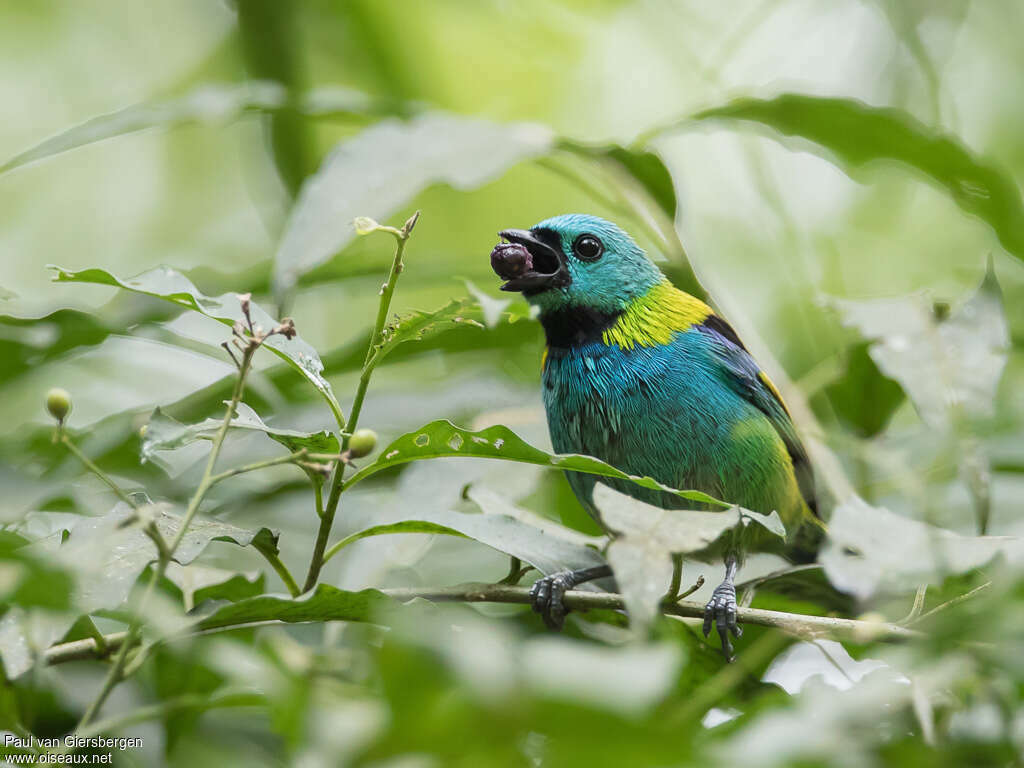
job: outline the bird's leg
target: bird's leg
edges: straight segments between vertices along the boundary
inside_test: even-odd
[[[709,636],[713,622],[717,630],[722,646],[723,653],[729,662],[733,658],[733,647],[729,639],[730,632],[737,638],[742,635],[742,628],[737,625],[737,602],[734,581],[738,568],[738,559],[734,553],[728,553],[725,558],[726,573],[723,581],[714,591],[705,608],[704,614],[703,631],[705,637]]]
[[[568,611],[563,602],[565,592],[580,584],[612,575],[611,568],[606,565],[571,571],[564,571],[545,576],[535,582],[530,592],[532,610],[541,615],[546,625],[557,632],[562,628]]]

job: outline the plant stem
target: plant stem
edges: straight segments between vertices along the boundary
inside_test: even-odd
[[[76,734],[87,726],[95,717],[117,684],[122,680],[128,655],[138,638],[140,626],[140,617],[152,594],[157,583],[164,577],[167,568],[195,515],[206,493],[212,485],[213,469],[218,458],[236,408],[241,398],[247,373],[258,344],[250,343],[244,350],[235,386],[222,423],[213,441],[203,476],[189,504],[179,529],[165,550],[161,552],[150,582],[130,622],[129,627],[114,662],[97,696],[86,710],[76,728]]]
[[[96,722],[80,731],[78,735],[85,737],[97,735],[130,725],[156,719],[179,710],[188,709],[203,711],[216,708],[258,706],[266,704],[266,696],[251,692],[239,692],[237,693],[224,693],[212,698],[205,694],[188,694],[167,700],[162,703],[134,709],[127,713]]]
[[[300,596],[301,592],[294,578],[288,569],[281,560],[279,556],[274,552],[257,548],[271,566],[282,580],[292,597]]]
[[[65,432],[61,428],[60,433],[60,442],[65,445],[70,452],[88,469],[102,481],[122,500],[134,508],[140,507],[131,496],[121,488],[74,444]]]
[[[967,600],[992,586],[992,582],[988,581],[971,590],[933,608],[927,612],[918,615],[906,622],[909,624],[916,624],[942,611]]]
[[[380,227],[396,237],[396,249],[386,283],[382,287],[376,320],[365,357],[364,363],[351,409],[342,434],[342,452],[347,448],[350,435],[355,431],[374,367],[375,350],[383,342],[383,334],[396,284],[403,268],[402,257],[413,225],[418,217],[418,211],[401,230]],[[320,524],[303,590],[307,592],[316,585],[325,560],[325,553],[342,491],[346,463],[340,462],[336,465],[332,479],[331,491],[325,508],[318,510]]]
[[[273,466],[295,462],[307,457],[307,453],[306,449],[302,449],[294,453],[244,465],[214,475],[209,478],[209,483],[211,486],[221,481],[237,475],[266,468]]]
[[[163,577],[167,564],[167,560],[161,559],[153,573],[145,591],[139,603],[139,608],[133,615],[128,628],[113,664],[107,675],[99,692],[84,713],[75,730],[77,733],[92,721],[114,688],[121,680],[127,661],[128,655],[138,636],[140,627],[140,615],[154,590],[157,583]]]
[[[175,536],[170,543],[169,549],[172,555],[180,544],[202,501],[212,484],[213,470],[219,455],[237,406],[241,399],[246,378],[255,350],[255,346],[247,346],[243,354],[237,379],[223,420],[214,438],[202,478],[190,501],[181,524]]]

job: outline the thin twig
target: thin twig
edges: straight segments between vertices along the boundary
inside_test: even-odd
[[[149,584],[131,620],[124,640],[98,694],[86,710],[76,728],[77,734],[94,719],[117,684],[123,679],[128,656],[140,633],[141,615],[151,596],[157,583],[162,579],[173,556],[184,537],[206,493],[212,485],[213,469],[218,458],[237,406],[241,399],[247,374],[254,354],[260,342],[251,340],[244,350],[236,383],[222,423],[213,441],[202,479],[189,503],[184,517],[173,539],[161,553]],[[242,302],[243,311],[248,319],[247,296]],[[249,325],[252,332],[251,319]]]
[[[213,485],[231,477],[241,474],[283,464],[294,463],[302,459],[307,457],[307,450],[303,448],[294,453],[244,465],[214,475],[209,478],[209,485]]]
[[[922,584],[917,589],[912,607],[906,617],[896,623],[905,626],[914,622],[920,616],[924,606],[927,589],[928,584]]]
[[[236,693],[222,693],[212,697],[206,694],[187,694],[152,705],[133,709],[126,713],[98,721],[81,730],[77,735],[87,737],[122,729],[126,726],[157,719],[180,710],[204,711],[217,708],[262,706],[266,703],[266,695],[250,692],[238,692]]]
[[[73,443],[66,433],[61,428],[60,435],[60,442],[88,469],[102,481],[124,502],[137,509],[139,505],[134,499],[115,482]]]
[[[908,625],[916,624],[938,613],[965,601],[988,588],[992,586],[992,581],[988,581],[975,588],[946,602],[941,604],[909,621]]]
[[[291,573],[277,554],[271,551],[256,547],[282,580],[292,597],[297,597],[302,593],[298,585]]]

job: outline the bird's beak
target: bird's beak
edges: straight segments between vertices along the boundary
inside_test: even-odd
[[[512,245],[500,244],[491,252],[492,269],[500,276],[508,281],[501,286],[502,291],[517,291],[526,294],[538,293],[549,288],[566,286],[571,282],[564,254],[557,234],[548,230],[525,230],[509,229],[500,232],[499,236]]]

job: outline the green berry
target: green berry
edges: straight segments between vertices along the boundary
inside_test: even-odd
[[[70,395],[66,390],[59,388],[52,388],[47,392],[46,399],[46,406],[49,413],[60,423],[64,422],[71,410],[72,405]]]
[[[351,457],[356,458],[364,457],[373,451],[376,446],[378,437],[375,431],[368,429],[358,429],[352,435],[349,441],[348,448]]]

